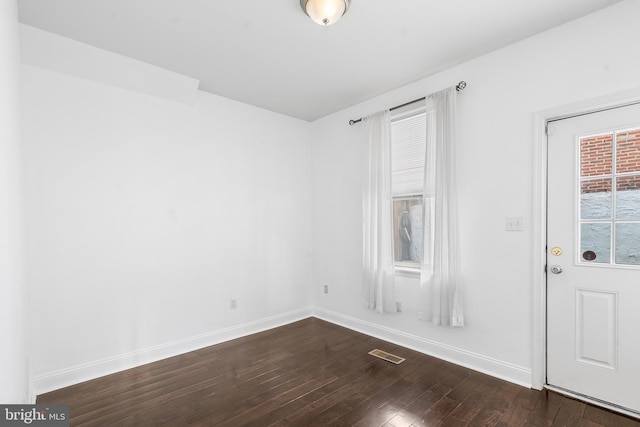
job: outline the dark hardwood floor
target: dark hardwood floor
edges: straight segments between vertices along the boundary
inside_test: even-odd
[[[380,426],[591,426],[640,427],[640,422],[551,392],[531,390],[313,318],[299,322],[90,381],[39,396],[37,403],[65,403],[70,405],[72,426]],[[376,347],[407,359],[401,365],[394,365],[366,354]]]

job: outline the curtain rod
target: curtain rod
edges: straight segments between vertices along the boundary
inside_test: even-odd
[[[391,111],[395,110],[414,103],[421,101],[426,99],[426,97],[421,97],[423,98],[416,99],[405,103],[400,105],[395,106],[389,109]],[[456,86],[456,91],[462,91],[466,87],[467,83],[464,81],[460,81]],[[354,120],[353,119],[349,120],[349,125],[353,125],[362,121],[362,116],[361,118]]]

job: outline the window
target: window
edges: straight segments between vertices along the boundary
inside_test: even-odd
[[[583,137],[579,138],[580,156],[580,174],[579,178],[580,198],[579,231],[580,241],[579,252],[580,256],[579,263],[585,263],[636,266],[640,265],[640,129],[636,128]]]
[[[418,268],[422,257],[423,243],[423,202],[424,168],[426,145],[426,117],[425,108],[397,113],[392,119],[391,128],[392,162],[393,227],[394,245],[394,263],[399,267]]]

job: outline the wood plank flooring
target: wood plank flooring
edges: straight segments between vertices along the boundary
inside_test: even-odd
[[[37,403],[64,403],[70,405],[72,426],[339,426],[417,427],[422,426],[596,426],[640,427],[640,422],[551,392],[531,390],[455,365],[313,318],[309,318],[286,326],[231,341],[38,396]],[[399,366],[366,354],[375,347],[408,359]]]

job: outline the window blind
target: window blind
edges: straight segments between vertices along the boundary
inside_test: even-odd
[[[417,195],[423,194],[424,167],[426,148],[426,112],[419,113],[393,120],[391,126],[392,148],[392,193],[394,197]]]

